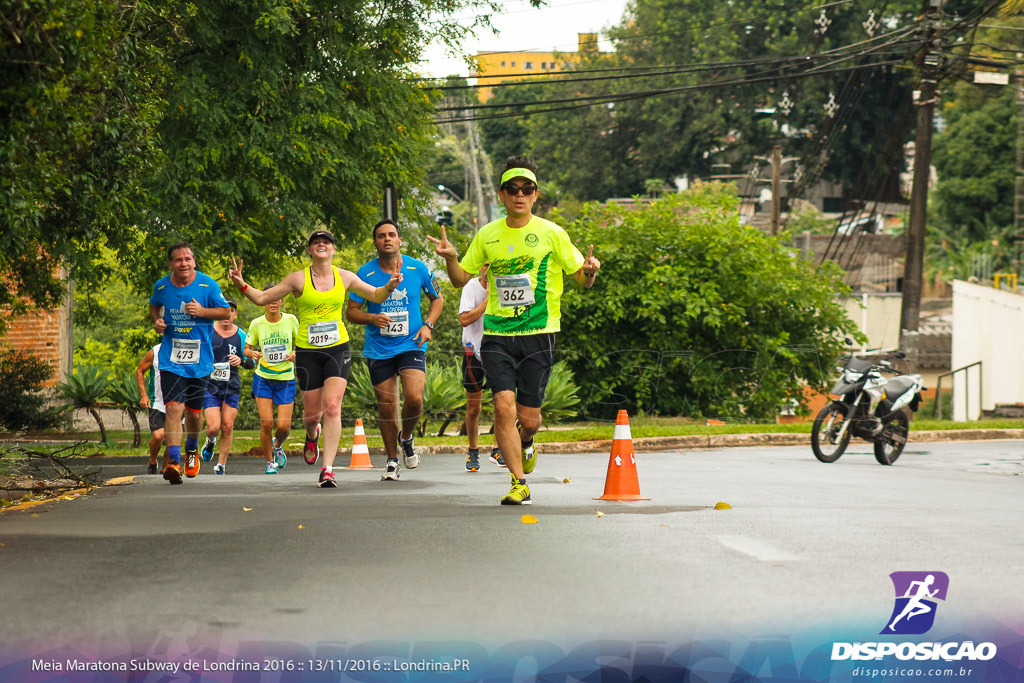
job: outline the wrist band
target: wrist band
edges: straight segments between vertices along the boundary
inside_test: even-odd
[[[240,289],[240,291],[244,293],[248,288],[249,286],[246,282]]]

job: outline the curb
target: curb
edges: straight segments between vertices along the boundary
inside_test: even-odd
[[[696,435],[632,438],[634,451],[647,452],[671,449],[701,449],[764,446],[810,446],[810,435],[805,433],[751,433],[739,434]],[[972,429],[974,430],[911,431],[910,442],[978,441],[993,440],[1024,440],[1024,429]],[[539,452],[555,454],[610,452],[612,439],[571,442],[542,442],[538,444]],[[424,445],[416,447],[418,453],[426,455],[451,453],[460,451],[462,447],[449,445]],[[351,456],[351,448],[339,448],[338,457]],[[371,455],[383,455],[385,450],[381,447],[370,447]],[[301,452],[296,451],[297,456],[301,458]]]

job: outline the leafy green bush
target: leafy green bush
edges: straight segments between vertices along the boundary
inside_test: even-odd
[[[66,375],[65,380],[57,385],[55,389],[58,395],[68,400],[68,404],[61,407],[62,411],[69,412],[78,409],[84,409],[93,417],[99,427],[101,443],[107,443],[106,428],[98,409],[107,406],[104,401],[109,389],[110,381],[107,375],[94,365],[77,364],[72,374]]]
[[[377,414],[376,399],[366,362],[360,358],[352,358],[350,376],[342,406],[343,421],[354,424],[355,418],[362,418],[365,426],[376,424]]]
[[[431,418],[443,420],[438,435],[442,436],[447,426],[465,406],[466,402],[465,390],[461,382],[461,370],[454,365],[435,362],[427,364],[423,417],[420,429],[420,436],[425,435],[426,425]]]
[[[542,408],[542,419],[548,423],[575,417],[580,400],[578,394],[578,387],[574,381],[572,371],[566,361],[560,361],[554,365],[548,383]]]
[[[465,406],[465,391],[461,383],[461,372],[459,368],[450,363],[428,361],[425,380],[423,417],[419,431],[421,436],[425,434],[426,425],[429,420],[442,420],[442,432]],[[353,422],[356,417],[361,417],[366,425],[376,424],[377,414],[377,402],[366,363],[361,360],[354,360],[347,390],[343,403],[343,411],[348,422]]]
[[[774,419],[778,406],[788,399],[804,402],[804,387],[824,388],[829,360],[839,356],[845,335],[859,337],[855,326],[836,299],[846,290],[839,267],[830,262],[818,265],[792,257],[783,240],[739,223],[736,198],[725,188],[711,184],[672,194],[635,210],[616,205],[588,206],[567,229],[577,246],[595,245],[594,254],[603,264],[594,289],[580,291],[571,283],[562,302],[562,332],[558,345],[573,355],[567,357],[577,381],[590,392],[580,413],[593,418],[612,418],[619,409],[651,414]]]
[[[51,366],[36,356],[14,349],[0,347],[0,412],[0,431],[12,431],[24,429],[43,429],[56,427],[60,423],[59,411],[46,407],[47,397],[41,386],[54,375]]]

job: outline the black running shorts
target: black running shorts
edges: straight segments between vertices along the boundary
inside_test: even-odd
[[[462,384],[468,393],[478,393],[488,388],[486,381],[486,374],[483,367],[482,361],[477,359],[475,355],[471,353],[463,355],[462,374]]]
[[[351,359],[349,348],[349,341],[335,346],[315,349],[296,348],[295,372],[298,388],[303,391],[307,391],[322,388],[328,378],[337,377],[348,380],[350,375]]]
[[[489,335],[485,333],[481,347],[482,360],[488,383],[493,393],[508,390],[516,392],[516,402],[526,407],[541,408],[546,388],[554,362],[555,333],[515,336],[505,336]]]

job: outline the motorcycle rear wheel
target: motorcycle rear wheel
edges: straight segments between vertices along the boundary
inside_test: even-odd
[[[845,415],[833,405],[829,404],[820,410],[814,421],[811,434],[811,445],[813,453],[818,460],[825,463],[831,463],[837,460],[845,451],[851,440],[851,435],[848,429],[841,440],[837,441],[836,439],[845,422]]]
[[[878,437],[874,444],[875,459],[879,464],[888,466],[893,464],[900,456],[904,449],[909,431],[909,420],[905,411],[899,410],[882,418],[883,430],[890,428],[894,432],[902,435],[904,442],[897,444],[891,444]]]

